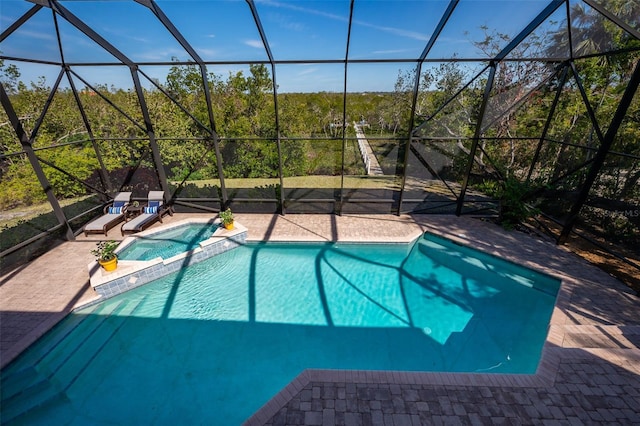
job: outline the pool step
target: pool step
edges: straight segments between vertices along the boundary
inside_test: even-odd
[[[47,352],[43,352],[41,358],[36,360],[34,364],[39,371],[54,372],[58,367],[64,363],[69,356],[74,353],[81,344],[92,334],[96,332],[102,323],[124,306],[127,301],[123,301],[117,304],[113,303],[108,304],[98,311],[87,315],[86,319],[83,321],[69,333],[64,336],[52,349]]]
[[[36,372],[36,374],[33,378],[35,382],[18,393],[10,397],[5,399],[3,394],[2,407],[2,424],[24,424],[20,419],[24,415],[37,407],[41,407],[51,403],[61,404],[59,403],[69,402],[61,388],[59,386],[42,375]]]
[[[22,370],[17,371],[2,378],[2,386],[0,387],[1,401],[3,402],[9,398],[23,391],[25,388],[30,386],[40,380],[38,371],[32,366],[30,366]]]
[[[39,404],[37,409],[26,410],[10,419],[4,417],[4,411],[3,413],[2,426],[45,425],[52,424],[51,421],[52,412],[55,411],[57,418],[69,418],[73,418],[74,408],[70,400],[66,397],[64,393],[60,392]],[[61,417],[58,413],[62,411],[66,412],[64,417]]]
[[[100,304],[82,314],[75,314],[66,318],[38,341],[5,370],[2,371],[2,388],[0,404],[2,408],[2,420],[3,424],[35,408],[46,404],[53,399],[59,401],[65,398],[61,386],[49,379],[49,373],[41,371],[40,365],[45,358],[55,355],[64,351],[68,344],[64,340],[72,334],[88,332],[94,323],[89,319],[94,315],[108,315],[115,307]]]
[[[70,315],[59,323],[49,332],[43,336],[35,343],[24,352],[17,359],[2,370],[0,385],[2,400],[20,391],[26,386],[33,384],[28,381],[34,372],[35,368],[44,357],[49,356],[54,353],[63,340],[72,333],[78,332],[91,326],[91,321],[86,321],[90,318],[91,314],[100,313],[104,310],[103,304],[94,307],[81,314]]]
[[[105,308],[105,304],[101,303],[82,310],[82,313],[78,313],[68,316],[58,323],[52,330],[45,334],[19,356],[20,362],[16,362],[17,359],[2,370],[2,387],[4,388],[6,379],[9,379],[12,374],[17,373],[22,369],[24,365],[35,365],[43,358],[49,354],[70,334],[78,331],[77,328],[83,323],[85,328],[90,325],[85,321],[93,315],[100,314]]]
[[[126,320],[128,315],[135,309],[137,303],[125,300],[120,303],[111,313],[100,320],[94,327],[88,335],[71,350],[65,351],[65,357],[58,357],[50,363],[47,357],[40,365],[41,371],[45,370],[49,371],[51,377],[61,384],[65,389],[72,384],[75,380],[86,368],[100,352],[103,347],[109,342]]]
[[[47,338],[24,359],[20,359],[13,371],[3,372],[2,383],[2,398],[0,402],[2,409],[2,424],[14,421],[20,424],[19,420],[28,415],[36,415],[33,410],[45,410],[49,407],[56,407],[69,402],[65,392],[118,331],[126,319],[145,299],[135,302],[125,300],[119,303],[102,304],[84,315],[78,315],[79,319],[71,317],[68,323],[62,325],[62,329]],[[72,334],[79,340],[73,343],[64,340]],[[30,365],[19,370],[18,365]]]
[[[146,301],[147,295],[138,301],[130,303],[120,312],[118,318],[111,318],[114,320],[110,325],[112,332],[108,337],[94,347],[90,346],[91,350],[91,359],[87,357],[86,361],[80,370],[75,371],[71,371],[63,369],[56,375],[65,385],[65,391],[69,398],[73,400],[80,395],[85,393],[87,388],[91,388],[92,384],[96,379],[95,374],[83,374],[83,372],[89,368],[94,361],[96,357],[98,357],[102,350],[120,330],[128,317],[133,316]],[[98,361],[100,373],[108,369],[112,362],[117,362],[110,358],[106,359],[103,357]],[[91,371],[95,372],[95,368],[91,368]],[[86,359],[79,358],[83,361]]]

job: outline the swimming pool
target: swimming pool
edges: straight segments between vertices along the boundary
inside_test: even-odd
[[[232,250],[246,242],[247,228],[236,222],[233,230],[228,230],[219,225],[219,219],[190,218],[168,225],[139,233],[124,240],[116,250],[118,257],[118,269],[108,272],[101,268],[95,260],[87,265],[90,278],[90,284],[95,292],[103,298],[109,298],[146,284],[152,281],[227,251]]]
[[[3,416],[17,417],[31,424],[80,424],[103,423],[241,424],[305,368],[332,369],[533,373],[537,366],[559,284],[557,280],[477,252],[428,234],[410,245],[351,244],[251,243],[227,252],[86,309],[75,312],[3,371]]]
[[[134,260],[147,261],[159,257],[166,259],[170,258],[178,254],[192,250],[198,247],[201,242],[211,237],[220,227],[220,223],[205,222],[207,223],[189,223],[167,229],[160,232],[155,232],[138,238],[118,251],[118,256],[119,260]]]

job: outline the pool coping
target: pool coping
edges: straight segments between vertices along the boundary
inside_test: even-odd
[[[554,386],[562,357],[561,352],[566,353],[567,349],[563,347],[565,314],[561,311],[569,306],[573,290],[578,282],[571,275],[562,273],[555,269],[525,263],[517,256],[506,256],[498,251],[486,250],[473,244],[465,233],[456,234],[439,232],[437,228],[427,227],[409,232],[390,241],[386,236],[370,236],[365,240],[346,237],[331,242],[321,238],[315,241],[307,236],[298,238],[246,238],[245,242],[263,242],[267,241],[289,243],[320,242],[335,244],[379,244],[411,244],[426,233],[443,238],[453,243],[532,270],[559,280],[560,284],[549,323],[547,336],[541,352],[540,359],[536,372],[530,374],[447,372],[396,371],[380,370],[345,370],[305,369],[243,423],[248,426],[265,424],[284,407],[301,391],[311,383],[396,384],[481,387],[486,386],[517,387],[549,387]],[[625,333],[630,334],[640,334],[640,327],[628,326],[609,326],[607,332],[614,335]],[[211,222],[206,220],[187,219],[174,223],[170,226],[154,228],[154,233],[190,222]],[[150,233],[146,231],[129,238],[143,237]],[[122,248],[129,244],[128,238],[121,243]],[[574,356],[579,357],[585,356],[574,351]],[[185,258],[187,254],[183,253],[176,258]],[[240,224],[246,235],[246,228]]]
[[[305,369],[244,422],[244,426],[262,425],[288,404],[290,400],[312,382],[316,383],[395,384],[457,386],[550,387],[554,385],[561,358],[560,349],[563,334],[555,324],[561,321],[561,309],[571,298],[571,286],[566,284],[572,277],[558,273],[554,270],[521,264],[503,255],[478,248],[468,241],[466,234],[447,234],[431,229],[417,229],[391,241],[386,237],[369,236],[366,241],[350,238],[322,242],[336,244],[411,244],[426,233],[431,234],[466,248],[479,251],[495,258],[524,267],[559,280],[560,284],[549,323],[547,336],[544,343],[536,372],[531,374],[491,373],[404,371],[394,370],[349,370]],[[124,239],[116,251],[122,250],[137,239],[190,223],[219,223],[219,219],[189,218],[133,235]],[[149,261],[120,261],[126,268],[133,264],[139,264],[139,271],[159,264],[180,262],[179,268],[192,264],[184,261],[203,248],[199,247],[191,251],[182,253],[164,261],[160,258]],[[262,238],[247,238],[247,228],[236,222],[236,229],[232,231],[218,230],[209,240],[221,241],[243,233],[243,242],[267,242]],[[307,238],[268,239],[272,242],[292,243],[317,242]],[[100,268],[94,260],[88,267]],[[200,245],[212,244],[208,239]],[[90,284],[95,288],[93,276]],[[102,301],[102,297],[90,304]],[[613,329],[613,334],[622,333]],[[153,277],[148,282],[159,277]]]
[[[559,280],[560,284],[549,323],[547,336],[543,345],[537,369],[533,374],[403,371],[375,370],[349,370],[305,369],[244,422],[244,426],[264,425],[291,401],[297,395],[311,383],[344,383],[367,384],[416,385],[482,387],[489,386],[523,388],[540,387],[544,388],[554,386],[561,362],[569,352],[572,357],[580,359],[598,351],[623,358],[632,353],[633,349],[594,349],[585,352],[585,348],[563,348],[563,341],[568,328],[583,329],[587,327],[593,332],[600,332],[615,335],[629,334],[640,335],[640,326],[592,326],[586,325],[566,326],[566,315],[563,311],[569,307],[574,288],[579,284],[578,280],[553,268],[517,263],[518,257],[512,258],[499,253],[477,247],[467,239],[467,235],[438,232],[437,228],[427,228],[417,231],[414,240],[427,232],[462,246],[535,271]],[[361,242],[359,241],[340,241],[344,242]]]
[[[496,225],[475,217],[432,214],[404,214],[400,215],[360,214],[329,215],[317,214],[279,214],[240,213],[235,216],[249,229],[248,241],[293,241],[354,242],[371,241],[398,242],[398,237],[428,231],[454,241],[462,240],[473,248],[553,276],[562,276],[562,301],[558,299],[543,354],[552,363],[559,363],[553,384],[544,387],[530,386],[461,386],[449,378],[449,384],[421,385],[373,383],[357,385],[357,389],[384,390],[390,396],[383,401],[389,403],[419,390],[421,407],[407,398],[407,409],[393,410],[401,423],[411,416],[433,423],[457,421],[466,423],[522,420],[526,423],[554,422],[553,417],[564,423],[591,423],[618,416],[622,423],[637,423],[639,414],[630,399],[640,390],[640,348],[637,343],[640,335],[640,319],[637,309],[638,295],[618,280],[534,228],[528,233],[504,230]],[[78,236],[77,241],[65,242],[25,266],[2,277],[1,302],[5,315],[4,326],[23,330],[16,339],[3,333],[4,344],[0,358],[3,369],[25,349],[74,309],[84,306],[95,294],[88,283],[86,265],[92,258],[90,251],[97,241],[121,238],[119,229],[115,228],[107,235]],[[324,419],[333,425],[333,415],[345,414],[332,407],[346,398],[354,398],[356,388],[349,383],[320,380],[320,383],[309,383],[304,390],[292,397],[283,409],[265,424],[281,424],[284,415],[297,419],[309,417],[310,424],[315,424],[324,411],[318,412],[315,403],[326,401]],[[595,409],[591,402],[606,406],[612,397],[625,408],[624,413],[611,409]],[[211,218],[211,214],[177,213],[163,221],[168,224],[186,217],[204,217]],[[308,370],[303,376],[292,379],[291,391],[297,380],[315,380],[317,371]],[[367,405],[362,410],[356,409],[362,416],[382,413]],[[440,383],[437,373],[419,373],[427,383],[426,375],[432,376],[432,383]],[[311,409],[307,401],[313,390],[314,405]],[[451,404],[460,408],[462,414],[452,411]],[[623,391],[617,386],[620,382],[627,383]],[[455,377],[458,383],[465,382],[465,377]],[[502,380],[495,374],[493,384]],[[377,396],[369,402],[379,404]],[[476,374],[470,380],[480,380]]]
[[[118,268],[113,271],[105,271],[96,260],[91,261],[87,266],[90,278],[90,285],[99,297],[80,307],[86,307],[143,285],[174,272],[182,268],[202,261],[216,255],[235,248],[246,242],[247,228],[235,221],[233,230],[228,230],[220,226],[209,238],[199,243],[198,247],[178,254],[166,259],[159,257],[147,261],[129,260],[118,260]],[[155,234],[190,224],[220,224],[220,219],[192,218],[185,219],[144,231],[125,238],[118,246],[116,250],[116,255],[136,241]]]

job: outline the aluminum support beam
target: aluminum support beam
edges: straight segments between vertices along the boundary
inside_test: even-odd
[[[114,103],[99,90],[93,86],[87,81],[71,69],[69,71],[77,78],[86,86],[90,89],[108,104],[131,122],[135,126],[141,130],[142,132],[146,132],[146,128],[139,123],[126,112],[119,107]],[[128,138],[118,138],[119,140],[123,140]]]
[[[396,212],[397,216],[401,214],[407,175],[409,155],[414,132],[415,120],[415,113],[420,84],[422,64],[424,60],[432,48],[436,41],[452,14],[460,0],[451,0],[448,6],[431,36],[420,57],[420,59],[416,68],[409,126],[409,135],[406,142],[406,146],[403,161],[403,173],[399,196],[398,207]]]
[[[447,100],[434,112],[422,123],[412,131],[414,136],[418,134],[416,133],[426,126],[428,122],[443,110],[461,93],[465,90],[478,78],[485,73],[489,65],[487,65],[472,78],[453,95]]]
[[[276,71],[275,64],[271,63],[272,77],[272,83],[273,89],[275,123],[277,151],[278,151],[278,162],[279,168],[278,172],[280,184],[280,188],[279,201],[282,216],[286,214],[284,190],[284,178],[282,157],[280,125],[279,118],[278,98],[276,76]]]
[[[640,62],[637,62],[634,71],[622,97],[605,135],[602,143],[595,156],[592,164],[586,177],[576,201],[569,212],[566,222],[557,241],[558,244],[564,244],[573,228],[578,217],[580,211],[586,201],[609,152],[613,144],[618,131],[626,115],[628,109],[631,104],[640,84]]]
[[[558,103],[567,79],[569,66],[565,65],[560,79],[560,83],[551,106],[550,110],[537,146],[527,175],[526,181],[529,182],[531,178],[534,169],[539,157],[541,150],[547,134],[552,122],[555,112]]]
[[[202,130],[211,136],[211,129],[209,128],[196,117],[183,105],[177,100],[163,87],[156,81],[148,75],[142,70],[138,69],[138,73],[146,78],[148,82],[156,88],[160,92],[164,95],[186,115]],[[199,140],[207,140],[207,137],[200,137]],[[198,139],[197,137],[192,139]]]
[[[112,185],[97,142],[90,123],[74,82],[72,78],[71,73],[68,67],[65,67],[65,72],[83,121],[100,167],[99,174],[103,185],[103,189],[110,193],[115,191]]]
[[[569,60],[573,61],[574,57],[573,52],[574,52],[573,45],[573,38],[571,28],[571,10],[570,5],[568,0],[565,4],[566,22],[566,30],[568,38]]]
[[[170,189],[168,185],[167,179],[157,142],[155,138],[155,131],[154,131],[149,112],[137,71],[136,69],[131,68],[131,73],[138,99],[145,123],[154,162],[160,185],[165,194],[167,201],[170,197]]]
[[[490,73],[486,84],[482,102],[478,116],[478,119],[469,155],[469,160],[457,204],[456,211],[457,216],[461,216],[462,209],[470,175],[475,161],[475,156],[481,135],[482,122],[490,96],[497,68],[497,63],[491,63],[490,68]]]
[[[50,0],[49,5],[51,9],[83,33],[124,64],[130,67],[134,67],[136,65],[130,59],[111,44],[82,21],[61,5],[60,5],[58,0]]]
[[[4,31],[0,35],[0,43],[2,42],[11,34],[27,21],[41,9],[44,7],[41,5],[35,5],[24,14]]]
[[[64,74],[64,70],[61,70],[50,92],[41,112],[32,130],[29,140],[32,141],[34,140],[44,120],[44,118],[52,102],[57,89]]]
[[[348,68],[348,64],[350,41],[353,19],[353,14],[354,0],[351,0],[346,43],[344,69],[343,94],[342,130],[342,145],[341,168],[341,179],[338,204],[338,214],[341,215],[344,201],[344,185],[345,163],[346,142],[347,122],[346,124],[347,117],[346,113],[347,105]]]
[[[574,62],[571,60],[570,65],[576,82],[587,111],[587,113],[591,121],[597,136],[602,145],[604,136],[597,121],[597,118],[589,100],[585,89]]]
[[[497,62],[501,61],[514,49],[528,36],[563,4],[566,0],[552,0],[545,8],[542,12],[541,12],[516,36],[504,47],[502,51],[497,54],[493,59],[493,61]]]
[[[529,90],[500,114],[487,124],[482,127],[482,133],[483,133],[490,129],[493,125],[497,123],[506,115],[512,111],[514,111],[521,107],[529,98],[533,94],[540,90],[542,88],[557,75],[557,70],[556,70],[534,87],[529,88]]]
[[[207,129],[211,136],[215,151],[219,179],[221,187],[222,201],[221,209],[226,207],[228,203],[228,199],[223,171],[222,170],[222,158],[219,143],[220,139],[216,129],[209,84],[207,74],[207,69],[205,63],[196,51],[187,41],[184,37],[160,8],[154,0],[134,0],[149,9],[193,59],[198,64],[202,80],[209,121],[211,129]]]
[[[44,172],[33,150],[32,142],[25,131],[2,83],[0,83],[0,101],[10,121],[26,155],[51,206],[58,222],[65,230],[65,238],[70,241],[74,240],[75,236],[55,195],[53,189]]]
[[[634,28],[609,11],[607,8],[593,0],[582,0],[592,8],[600,13],[608,19],[630,34],[637,39],[640,40],[640,31]],[[638,19],[637,15],[635,19]]]
[[[284,183],[281,142],[281,138],[279,116],[278,97],[275,61],[271,51],[269,43],[264,30],[258,13],[253,0],[246,0],[249,6],[266,52],[270,63],[272,75],[272,86],[274,102],[275,129],[276,131],[276,140],[278,156],[278,162],[279,168],[278,172],[280,184],[280,192],[279,201],[282,216],[286,214],[284,190]]]

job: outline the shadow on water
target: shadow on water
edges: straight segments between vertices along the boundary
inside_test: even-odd
[[[323,262],[345,283],[352,288],[361,296],[368,301],[378,307],[383,311],[399,320],[401,322],[409,326],[412,326],[411,322],[400,316],[391,309],[370,295],[364,290],[359,287],[357,283],[350,279],[342,273],[337,266],[333,265],[331,261],[327,258],[326,253],[329,249],[323,249],[316,258],[316,272],[323,302],[323,306],[326,312],[330,311],[324,293],[324,288],[322,274],[321,270]],[[342,255],[373,266],[393,268],[400,272],[401,268],[384,264],[377,262],[373,262],[367,259],[356,256],[350,255],[345,252],[337,250]],[[410,318],[409,309],[406,309],[408,318]],[[328,318],[328,322],[331,326],[330,318]]]
[[[189,257],[185,257],[181,262],[181,268],[177,271],[175,279],[163,311],[162,316],[164,318],[168,318],[172,306],[175,300],[177,292],[187,270],[188,263],[190,259]],[[210,226],[197,228],[198,230],[188,242],[189,247],[195,247],[201,241],[202,241],[212,234]]]
[[[27,409],[20,419],[34,425],[59,423],[56,419],[72,424],[92,424],[98,421],[109,424],[240,424],[305,369],[401,370],[406,371],[480,371],[502,365],[505,353],[478,355],[478,346],[494,340],[489,325],[504,326],[505,317],[486,310],[473,311],[474,306],[492,298],[506,304],[499,292],[478,290],[476,267],[468,267],[458,274],[459,295],[450,295],[450,287],[433,273],[416,273],[415,266],[428,260],[416,242],[386,257],[374,258],[350,250],[347,245],[331,243],[315,244],[252,243],[200,263],[69,317],[3,372],[3,401],[17,406],[13,395],[6,400],[4,394],[20,384],[20,372],[35,370],[35,384],[45,383],[53,388],[54,398],[36,408]],[[307,318],[292,320],[265,320],[256,313],[273,310],[274,306],[262,307],[259,291],[272,291],[262,281],[261,255],[274,246],[294,254],[302,248],[315,247],[312,270],[316,280],[317,299],[309,302],[318,306],[323,321],[309,323]],[[197,311],[196,303],[208,303],[206,310],[224,309],[224,299],[208,302],[204,293],[180,302],[180,293],[195,272],[217,273],[224,266],[230,274],[246,276],[246,295],[238,296],[239,303],[246,303],[240,316],[229,316],[189,318],[186,311]],[[395,278],[394,286],[399,299],[391,302],[355,278],[374,269]],[[336,283],[327,281],[329,275],[340,277],[342,288],[348,288],[372,312],[360,318],[344,317],[355,302],[336,301]],[[430,333],[425,325],[435,314],[447,319],[453,311],[467,313],[454,332]],[[203,293],[228,286],[224,276],[207,275]],[[424,299],[439,298],[438,310],[425,312],[421,305]],[[286,259],[269,266],[276,275],[289,266]],[[236,265],[235,252],[250,251],[243,261]],[[51,340],[61,333],[70,333],[52,348]],[[483,317],[495,315],[496,321],[474,320],[476,315]],[[511,328],[510,334],[521,334],[523,326]],[[380,317],[391,318],[388,324],[379,324]],[[275,307],[277,313],[288,306],[283,303]],[[147,309],[144,304],[153,304],[157,309]],[[130,305],[131,311],[119,312]]]
[[[129,316],[104,347],[80,347],[90,336],[72,336],[66,344],[91,362],[86,367],[78,366],[79,372],[65,365],[52,376],[48,375],[49,364],[60,362],[48,359],[61,356],[54,351],[36,366],[41,378],[56,386],[59,398],[54,402],[31,410],[15,424],[63,424],[71,418],[73,424],[170,424],[238,425],[256,411],[291,380],[306,368],[355,369],[388,369],[394,357],[403,358],[400,348],[407,347],[406,342],[413,342],[407,350],[431,354],[437,345],[413,328],[396,329],[391,334],[387,328],[330,327],[246,322],[152,318]],[[84,321],[95,322],[99,333],[110,328],[108,323],[116,321],[115,317],[103,318],[99,315],[87,315]],[[398,365],[403,370],[425,370],[425,363],[410,357]],[[310,363],[308,353],[314,353],[314,361]]]
[[[183,225],[152,234],[146,235],[132,235],[133,241],[117,251],[120,259],[125,260],[150,260],[156,257],[161,257],[167,259],[180,253],[189,251],[198,247],[200,242],[204,241],[211,236],[219,225],[212,222],[207,223]]]

